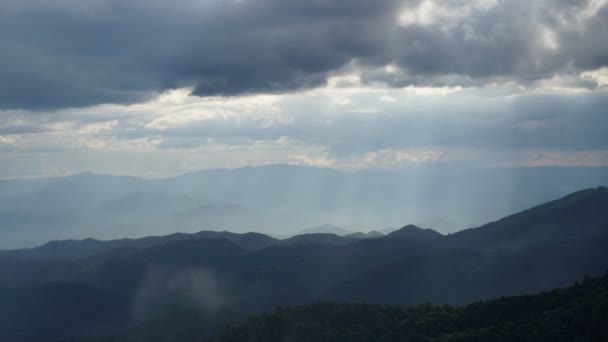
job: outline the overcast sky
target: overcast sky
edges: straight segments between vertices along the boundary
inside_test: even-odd
[[[528,166],[608,166],[608,0],[421,0],[173,0],[0,0],[0,178],[46,176],[88,172],[156,177],[175,175],[199,169],[284,163],[330,167],[340,169],[397,169],[419,164],[474,165],[481,167]]]

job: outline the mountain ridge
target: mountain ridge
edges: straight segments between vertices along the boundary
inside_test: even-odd
[[[477,301],[505,296],[535,293],[569,285],[586,275],[596,276],[608,270],[608,209],[608,193],[605,188],[593,188],[506,217],[494,223],[454,234],[431,239],[417,235],[424,229],[408,225],[401,233],[416,233],[400,239],[398,230],[393,236],[353,239],[328,234],[328,238],[350,243],[319,243],[320,239],[284,245],[262,234],[246,234],[207,232],[195,239],[186,234],[144,242],[152,245],[139,248],[129,247],[114,249],[90,256],[73,259],[0,257],[0,288],[30,286],[50,282],[73,283],[127,298],[133,304],[139,321],[125,320],[124,329],[149,320],[175,327],[174,334],[182,331],[177,320],[168,318],[185,311],[193,313],[185,316],[207,328],[205,334],[215,332],[224,324],[283,305],[304,305],[322,301],[336,301],[415,305],[425,303],[464,305]],[[263,247],[246,249],[239,242]],[[209,311],[222,318],[218,321],[209,317]],[[95,245],[96,240],[84,240]]]
[[[608,168],[516,168],[505,170],[462,171],[451,174],[436,168],[410,168],[393,171],[357,171],[349,172],[326,169],[274,165],[233,170],[202,171],[193,176],[184,175],[171,178],[146,179],[127,176],[107,176],[90,174],[38,180],[0,181],[0,249],[11,249],[35,246],[55,239],[75,239],[91,237],[105,240],[118,238],[169,234],[175,231],[228,230],[236,232],[257,231],[270,235],[283,236],[302,229],[328,223],[349,228],[354,231],[366,231],[372,228],[400,226],[404,222],[418,223],[444,233],[453,231],[457,228],[476,226],[564,195],[575,190],[608,183]],[[210,204],[234,205],[222,207],[199,207],[201,201]],[[129,194],[141,194],[133,201],[129,200]],[[433,187],[423,185],[432,180]],[[514,183],[520,191],[512,191]]]

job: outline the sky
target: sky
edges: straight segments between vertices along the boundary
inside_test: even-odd
[[[284,163],[350,170],[373,169],[393,170],[416,165],[499,167],[570,166],[608,166],[608,0],[507,0],[288,0],[53,0],[0,0],[0,178],[56,176],[87,172],[155,177],[173,176],[196,170]]]

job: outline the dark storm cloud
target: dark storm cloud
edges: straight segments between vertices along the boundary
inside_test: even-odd
[[[443,8],[426,14],[447,13],[444,17],[432,18],[427,22],[401,25],[398,17],[404,8],[416,9],[421,1],[313,0],[200,0],[159,1],[155,0],[100,0],[83,2],[79,0],[0,0],[0,108],[47,109],[107,103],[129,103],[145,99],[160,91],[181,86],[194,86],[195,95],[235,95],[251,93],[280,93],[324,85],[328,76],[355,61],[363,70],[371,70],[392,63],[406,70],[405,76],[390,76],[367,73],[368,81],[382,82],[390,85],[462,83],[478,84],[503,79],[524,82],[549,77],[557,73],[574,73],[608,65],[608,45],[604,42],[608,29],[608,9],[589,11],[595,1],[544,0],[532,3],[518,0],[500,1],[494,6],[475,6],[479,1],[436,1]]]
[[[597,10],[593,9],[595,1],[534,1],[509,0],[497,2],[496,6],[486,9],[471,9],[467,19],[448,27],[441,25],[411,25],[397,29],[394,42],[391,46],[396,63],[410,72],[410,78],[421,84],[427,78],[431,83],[437,81],[436,76],[455,75],[470,77],[474,81],[491,81],[495,78],[512,79],[523,82],[549,78],[560,72],[573,72],[598,68],[608,64],[608,46],[600,42],[605,40],[608,33],[608,7],[604,6]],[[446,1],[439,4],[453,4],[447,9],[456,8],[452,5],[463,1]],[[411,76],[423,76],[416,79]]]

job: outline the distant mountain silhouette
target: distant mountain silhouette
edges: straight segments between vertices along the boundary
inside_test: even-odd
[[[519,248],[535,241],[560,241],[567,243],[571,240],[582,239],[608,234],[608,187],[599,187],[592,189],[588,189],[576,192],[554,201],[549,202],[484,225],[478,228],[464,230],[447,236],[447,244],[452,247],[489,250],[501,248]]]
[[[352,243],[360,239],[361,237],[348,235],[342,236],[330,233],[308,233],[296,235],[292,237],[281,240],[276,243],[278,245],[287,246],[291,245],[314,244],[337,245],[342,245]]]
[[[319,234],[317,233],[326,234],[333,234],[342,236],[354,233],[354,232],[345,228],[338,226],[329,224],[325,224],[314,227],[306,229],[301,230],[295,235],[314,234]]]
[[[327,298],[345,300],[411,304],[429,301],[436,303],[465,303],[478,299],[542,291],[557,286],[564,286],[587,274],[598,274],[608,268],[608,249],[601,247],[608,242],[608,189],[602,187],[581,191],[480,227],[463,231],[443,237],[424,253],[386,264],[356,278],[337,285],[328,293]],[[420,229],[409,227],[408,231],[420,232]]]
[[[121,239],[104,241],[93,239],[53,241],[39,247],[24,249],[0,251],[0,257],[5,256],[40,259],[63,258],[81,258],[91,256],[109,251],[114,249],[125,248],[130,248],[141,249],[164,244],[174,241],[203,238],[212,239],[217,239],[224,238],[234,243],[238,246],[246,250],[253,250],[265,247],[277,241],[276,239],[263,234],[253,232],[240,234],[224,231],[220,232],[214,231],[201,231],[201,232],[189,234],[183,233],[176,233],[164,236],[154,236],[135,239]]]
[[[442,232],[451,232],[460,227],[471,227],[565,195],[576,190],[608,183],[608,168],[557,168],[553,167],[498,169],[452,173],[437,167],[414,167],[400,170],[344,172],[322,168],[282,165],[230,169],[206,170],[164,179],[143,179],[130,177],[87,174],[45,179],[0,180],[0,250],[37,246],[51,240],[94,238],[108,240],[124,237],[138,237],[169,234],[176,231],[227,230],[239,233],[253,231],[271,235],[284,236],[305,227],[312,227],[328,222],[357,231],[374,227],[392,227],[401,222],[420,223]],[[310,231],[316,233],[349,234],[341,231]],[[432,181],[433,186],[419,187],[427,181]]]
[[[345,235],[343,236],[347,238],[358,239],[375,238],[379,238],[385,236],[381,232],[373,230],[366,233],[360,232],[353,233]]]
[[[429,239],[429,240],[441,238],[443,235],[434,230],[430,229],[424,229],[414,225],[409,224],[397,230],[391,232],[387,235],[388,237],[397,238],[423,239]]]
[[[146,324],[167,325],[166,342],[177,334],[205,330],[205,337],[219,330],[223,325],[250,314],[271,310],[278,305],[300,305],[323,301],[338,301],[395,304],[463,304],[503,296],[535,293],[569,285],[587,275],[600,275],[608,268],[608,189],[600,187],[581,191],[479,227],[444,236],[436,232],[408,225],[390,235],[371,238],[346,237],[329,234],[312,234],[277,240],[261,234],[240,234],[224,232],[205,232],[130,240],[98,241],[91,240],[59,242],[31,250],[6,252],[0,258],[0,288],[34,287],[47,282],[69,283],[125,298],[130,304],[131,316],[123,322],[126,330],[144,333]],[[180,328],[178,316],[190,322],[201,321],[201,329]],[[35,322],[29,321],[33,330],[45,331],[45,323],[38,327]],[[85,322],[69,331],[79,332],[90,324]],[[24,306],[23,316],[36,308]],[[44,296],[53,296],[51,289]]]

